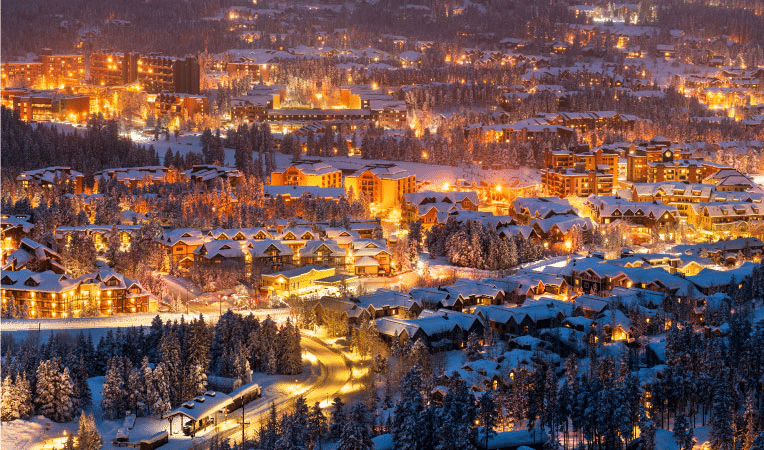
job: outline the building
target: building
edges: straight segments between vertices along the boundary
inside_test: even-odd
[[[158,305],[156,297],[143,288],[137,280],[132,280],[110,270],[91,273],[75,279],[63,274],[58,274],[50,271],[42,272],[33,272],[26,269],[18,271],[4,271],[1,281],[2,287],[2,302],[5,309],[12,302],[22,316],[33,318],[62,318],[83,316],[94,310],[106,315],[118,313],[155,312]]]
[[[335,267],[319,266],[306,266],[303,267],[266,274],[261,275],[261,294],[266,295],[277,296],[287,298],[293,295],[302,295],[318,291],[324,287],[316,282],[325,278],[334,276],[336,272]]]
[[[342,171],[326,163],[319,160],[301,160],[293,163],[285,169],[279,170],[274,170],[271,174],[271,185],[312,186],[325,188],[330,187],[338,188],[343,187]]]
[[[541,169],[542,184],[547,194],[563,198],[569,196],[573,196],[586,197],[590,195],[612,195],[614,179],[612,172],[601,170],[586,170],[581,163],[575,168],[551,168]]]
[[[23,172],[17,177],[17,181],[21,181],[25,189],[32,185],[36,185],[45,188],[51,188],[57,185],[65,184],[72,187],[74,193],[82,193],[84,176],[83,174],[68,167],[59,166],[57,167],[51,167]]]
[[[146,92],[153,93],[160,93],[166,91],[175,93],[200,94],[200,70],[198,60],[193,57],[181,58],[158,55],[141,55],[134,53],[107,52],[92,53],[90,60],[90,73],[93,84],[104,86],[122,85],[138,81]]]
[[[165,167],[161,166],[145,166],[143,167],[114,168],[97,171],[93,176],[97,183],[99,179],[112,180],[125,185],[132,189],[156,183],[163,183],[180,181],[175,177],[180,178],[180,174]]]
[[[80,84],[80,80],[85,79],[86,60],[84,55],[64,55],[42,54],[41,59],[43,66],[43,73],[45,80],[44,84],[46,88],[62,88],[67,86]]]
[[[345,174],[345,189],[349,192],[351,188],[357,197],[362,193],[368,198],[373,207],[379,210],[383,210],[402,206],[404,199],[404,194],[416,192],[416,176],[404,169],[394,164],[386,163],[368,165],[349,174]]]
[[[601,224],[608,224],[619,220],[638,226],[639,230],[632,231],[649,235],[654,231],[664,238],[671,238],[675,232],[677,227],[679,214],[675,207],[668,206],[663,204],[634,202],[617,197],[599,196],[588,198],[585,204],[591,210],[593,218]]]
[[[186,179],[193,182],[206,184],[213,187],[218,180],[227,181],[234,187],[244,175],[238,169],[226,167],[204,164],[206,165],[196,165],[184,172]]]
[[[173,93],[165,91],[157,96],[154,103],[157,116],[166,118],[170,120],[178,119],[185,121],[193,118],[199,115],[207,115],[209,111],[209,102],[207,96],[179,93]]]
[[[43,62],[4,62],[0,65],[1,79],[0,88],[4,89],[8,87],[30,87],[38,84],[44,72]]]
[[[70,121],[71,122],[85,122],[90,116],[90,97],[86,95],[70,95],[62,94],[46,91],[31,91],[27,93],[21,93],[13,97],[13,110],[17,112],[20,119],[26,121],[48,121],[53,119]]]

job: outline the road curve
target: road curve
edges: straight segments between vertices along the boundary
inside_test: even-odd
[[[266,421],[271,407],[271,403],[275,404],[278,415],[290,411],[299,395],[305,397],[307,405],[311,407],[316,402],[323,402],[322,407],[326,406],[327,398],[330,403],[349,381],[351,376],[351,370],[343,356],[337,351],[332,350],[323,342],[313,337],[303,334],[301,341],[304,358],[306,353],[311,353],[315,358],[320,370],[313,384],[305,390],[286,396],[280,393],[263,392],[263,397],[252,402],[245,406],[245,438],[251,438],[256,435],[260,425]],[[228,413],[229,420],[236,421],[237,426],[217,433],[204,436],[204,441],[194,443],[192,448],[201,450],[209,447],[213,439],[217,439],[221,441],[228,439],[231,444],[242,441],[241,416],[241,409]]]

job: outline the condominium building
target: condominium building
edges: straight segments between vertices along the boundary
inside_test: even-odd
[[[343,183],[341,170],[319,160],[303,160],[295,162],[290,166],[285,169],[280,169],[274,170],[271,174],[271,185],[277,185],[311,186],[322,187],[342,187]]]
[[[579,164],[574,168],[553,168],[541,169],[541,177],[544,188],[549,195],[556,196],[562,198],[569,196],[573,196],[586,197],[592,194],[599,195],[612,195],[614,178],[612,173],[608,171],[598,170],[586,170],[583,164]]]
[[[351,174],[346,174],[344,183],[347,192],[352,188],[355,195],[365,194],[373,206],[379,209],[387,209],[395,207],[400,207],[403,203],[404,195],[416,191],[416,176],[404,169],[394,164],[371,164],[357,170]]]
[[[99,52],[91,55],[90,62],[91,79],[94,84],[105,86],[120,85],[139,81],[145,91],[151,93],[170,92],[194,94],[199,94],[200,72],[198,60],[194,57],[180,58],[161,55],[140,55],[135,53]]]

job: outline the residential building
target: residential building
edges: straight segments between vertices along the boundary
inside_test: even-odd
[[[331,187],[339,188],[343,186],[342,171],[326,163],[319,160],[301,160],[293,163],[288,167],[284,169],[277,169],[271,172],[271,185],[315,186],[324,188]]]
[[[287,298],[293,295],[303,295],[320,290],[323,287],[315,282],[333,276],[336,272],[335,267],[319,266],[306,266],[294,269],[286,270],[261,275],[261,294],[266,295],[275,296]]]
[[[68,167],[57,166],[23,172],[17,177],[17,181],[21,181],[24,188],[28,188],[31,184],[46,188],[51,188],[56,185],[66,184],[72,187],[74,193],[82,193],[84,176],[83,174]]]
[[[368,165],[350,174],[346,174],[344,180],[346,191],[352,189],[356,196],[362,193],[366,195],[375,210],[384,210],[399,207],[403,204],[405,194],[416,192],[416,176],[404,169],[394,164],[388,163],[381,163]]]
[[[573,196],[586,197],[590,195],[611,195],[613,191],[614,176],[611,172],[600,170],[586,170],[581,163],[575,168],[551,168],[541,169],[542,183],[546,192],[550,195],[556,196],[562,198],[569,196]]]

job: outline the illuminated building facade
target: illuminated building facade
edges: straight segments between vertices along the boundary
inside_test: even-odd
[[[104,86],[121,85],[138,81],[148,93],[159,93],[165,91],[180,93],[199,94],[200,71],[199,64],[196,58],[180,58],[158,55],[141,55],[134,53],[124,53],[103,52],[91,54],[91,79],[94,84]]]
[[[597,195],[612,195],[614,178],[612,173],[600,170],[586,170],[582,164],[578,164],[575,168],[551,168],[541,169],[541,173],[542,183],[546,192],[550,195],[556,196],[562,198],[569,196],[573,196],[586,197],[592,194]]]
[[[282,170],[274,170],[271,174],[271,185],[277,185],[311,186],[322,187],[334,187],[338,188],[343,187],[342,171],[318,160],[304,160],[302,161],[297,161],[287,168]]]
[[[346,192],[352,188],[356,196],[363,192],[371,203],[378,209],[386,209],[402,206],[405,194],[415,192],[417,188],[415,175],[393,164],[372,164],[364,167],[351,174],[347,174],[344,181]]]

